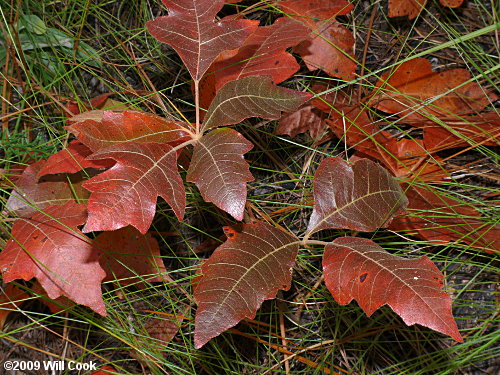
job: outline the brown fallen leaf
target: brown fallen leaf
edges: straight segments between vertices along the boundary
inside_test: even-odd
[[[416,58],[403,63],[396,67],[393,71],[383,74],[375,86],[379,87],[374,94],[374,107],[382,111],[400,116],[410,120],[423,119],[434,116],[441,117],[447,117],[451,114],[458,115],[476,114],[499,98],[494,93],[486,91],[477,82],[463,83],[470,79],[470,71],[463,69],[454,69],[437,72],[433,72],[431,62],[423,58]]]
[[[490,224],[481,217],[481,213],[472,206],[445,195],[432,188],[423,188],[416,186],[404,186],[405,193],[409,200],[408,215],[398,217],[391,224],[390,229],[403,231],[408,235],[414,235],[422,239],[439,244],[444,244],[452,242],[463,242],[489,252],[500,252],[500,224]]]

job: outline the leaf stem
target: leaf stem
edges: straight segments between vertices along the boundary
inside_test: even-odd
[[[331,242],[322,241],[316,240],[310,240],[305,237],[301,242],[301,244],[302,246],[307,245],[318,245],[325,246],[331,243]]]
[[[196,121],[196,135],[198,136],[200,132],[200,105],[199,101],[200,97],[199,90],[199,80],[194,78],[195,101]]]

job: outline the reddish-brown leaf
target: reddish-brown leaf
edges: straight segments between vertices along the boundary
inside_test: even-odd
[[[375,149],[370,153],[370,157],[381,161],[386,168],[396,177],[410,181],[438,181],[443,179],[449,177],[449,174],[441,164],[442,159],[438,156],[431,156],[425,148],[422,140],[414,139],[404,139],[398,140],[394,137],[383,145]]]
[[[295,18],[314,27],[316,21],[320,21],[333,20],[336,16],[349,14],[354,7],[348,0],[290,0],[278,2],[278,5],[287,15]]]
[[[440,0],[441,5],[453,8],[456,8],[462,5],[464,1],[465,0]]]
[[[314,208],[308,227],[308,232],[313,233],[326,228],[339,229],[348,229],[360,231],[373,231],[380,227],[388,226],[393,217],[403,212],[408,203],[408,201],[396,180],[389,174],[387,170],[367,159],[360,159],[352,165],[337,157],[333,157],[322,161],[315,175],[314,182]]]
[[[29,299],[30,295],[26,291],[15,285],[10,283],[1,289],[0,302],[0,330],[3,330],[6,321],[9,315],[19,307],[25,300]]]
[[[108,147],[127,142],[137,142],[146,143],[150,142],[165,143],[172,143],[189,137],[187,130],[180,125],[155,115],[145,113],[128,111],[116,113],[111,111],[104,111],[101,121],[89,120],[82,121],[68,127],[68,128],[78,139],[93,151],[97,151]]]
[[[108,93],[104,93],[90,99],[86,105],[85,102],[82,106],[83,110],[81,110],[77,102],[72,100],[69,100],[66,105],[66,109],[73,115],[77,115],[83,112],[91,111],[94,109],[101,109],[106,107],[106,103],[109,103],[109,97],[115,93],[110,92]]]
[[[406,16],[410,19],[412,19],[419,15],[421,11],[425,6],[428,0],[389,0],[389,8],[388,17],[399,17]],[[464,0],[440,0],[441,5],[449,7],[454,8],[461,6]]]
[[[421,119],[434,115],[438,117],[448,116],[452,114],[458,115],[475,114],[498,98],[495,94],[486,92],[481,86],[474,82],[463,85],[464,82],[470,79],[470,71],[463,69],[455,69],[439,72],[433,72],[431,62],[423,58],[417,58],[401,64],[394,71],[383,74],[377,84],[380,89],[376,94],[377,102],[374,107],[385,112],[394,113],[409,119]]]
[[[169,15],[160,17],[145,24],[152,35],[161,42],[166,43],[173,47],[183,61],[193,79],[200,80],[203,75],[218,55],[224,51],[237,49],[257,26],[258,22],[250,20],[235,20],[227,17],[216,22],[215,17],[224,4],[224,0],[162,0],[169,11]]]
[[[444,283],[444,278],[435,265],[425,256],[418,259],[408,259],[390,254],[371,240],[351,237],[344,237],[338,239],[326,246],[323,261],[325,283],[337,302],[343,305],[355,300],[368,316],[380,307],[387,304],[400,316],[407,325],[419,324],[450,336],[459,342],[463,341],[453,317],[451,309],[452,302],[450,297],[442,290]]]
[[[100,150],[89,158],[93,159],[112,159],[117,162],[112,168],[85,182],[84,187],[92,192],[88,203],[89,217],[83,232],[115,230],[130,225],[136,227],[141,233],[145,234],[152,222],[156,209],[156,200],[159,195],[169,203],[179,220],[183,217],[185,206],[185,194],[183,182],[177,170],[177,154],[171,146],[165,144],[149,143],[136,143],[130,142]]]
[[[312,104],[323,111],[330,114],[330,118],[324,121],[337,137],[343,140],[350,146],[359,151],[356,155],[380,161],[395,177],[412,180],[417,179],[421,181],[439,180],[449,175],[440,165],[440,158],[436,156],[431,157],[429,152],[425,148],[422,141],[406,139],[398,140],[389,133],[380,130],[379,125],[368,117],[368,111],[359,104],[351,100],[345,92],[338,92],[334,98],[331,93],[324,98],[312,100]]]
[[[111,167],[114,163],[110,160],[98,160],[94,161],[85,159],[93,152],[81,142],[75,140],[70,143],[67,148],[62,150],[51,156],[49,158],[37,175],[39,177],[50,174],[67,173],[75,173],[87,168],[103,169]]]
[[[273,227],[266,223],[258,222],[253,224],[243,224],[241,230],[225,228],[228,240],[216,250],[213,254],[201,267],[202,274],[194,290],[194,296],[198,304],[198,308],[195,320],[195,347],[200,348],[209,340],[235,325],[245,317],[254,318],[257,310],[264,300],[274,298],[278,290],[282,289],[286,290],[290,288],[292,270],[298,250],[299,242],[296,237]]]
[[[170,318],[162,318],[160,319],[156,318],[149,319],[144,325],[145,329],[151,338],[149,341],[149,345],[151,345],[151,339],[155,340],[159,350],[164,351],[169,342],[173,339],[179,330],[181,326],[181,320],[178,318],[172,317]]]
[[[27,167],[23,172],[20,178],[17,179],[15,188],[8,200],[5,209],[12,214],[22,217],[28,217],[39,210],[50,205],[61,205],[73,200],[84,201],[88,198],[89,192],[82,187],[83,177],[79,174],[69,175],[61,175],[45,176],[38,180],[38,175],[47,162],[42,160]]]
[[[301,0],[297,1],[284,1],[279,3],[280,8],[288,15],[306,24],[311,32],[309,38],[294,49],[304,60],[309,70],[321,69],[332,76],[348,80],[353,79],[356,66],[354,58],[354,39],[351,31],[334,21],[336,16],[350,13],[354,6],[346,0]]]
[[[250,76],[236,81],[228,82],[219,92],[211,104],[205,117],[203,127],[204,130],[225,125],[236,124],[249,117],[260,117],[268,119],[278,119],[282,111],[291,111],[296,109],[307,100],[311,98],[311,94],[297,91],[277,86],[272,83],[271,77]]]
[[[187,175],[187,181],[196,183],[205,201],[212,202],[218,207],[231,215],[237,220],[242,220],[247,196],[246,182],[252,181],[253,177],[249,170],[249,165],[242,156],[252,149],[253,145],[240,134],[234,130],[226,128],[216,129],[205,135],[199,140],[195,147]]]
[[[457,147],[467,147],[479,143],[483,145],[490,145],[492,146],[499,145],[500,139],[500,115],[495,112],[476,115],[478,116],[466,116],[461,120],[454,118],[443,120],[451,129],[450,130],[438,124],[429,123],[423,125],[424,139],[424,144],[427,149],[432,152],[441,151],[445,149]]]
[[[213,66],[216,83],[216,91],[220,90],[227,82],[234,81],[245,77],[257,75],[270,75],[275,83],[277,84],[292,76],[299,68],[299,66],[295,59],[290,53],[286,52],[286,48],[293,46],[307,38],[309,32],[308,28],[301,23],[290,18],[281,17],[277,19],[273,25],[261,27],[257,28],[241,47],[236,54],[232,55],[227,58],[217,59]]]
[[[322,70],[331,76],[347,80],[353,79],[357,64],[354,55],[354,38],[350,30],[336,22],[319,22],[312,28],[312,32],[309,38],[294,48],[294,52],[298,53],[302,58],[310,71],[318,69]]]
[[[482,248],[488,252],[500,252],[500,225],[488,224],[487,220],[481,219],[481,213],[473,207],[443,194],[432,188],[423,189],[414,185],[405,190],[410,203],[408,207],[410,214],[396,218],[391,225],[392,230],[405,230],[407,235],[414,235],[425,240],[437,243],[464,242],[478,248]]]
[[[107,275],[104,281],[117,281],[124,286],[133,284],[145,287],[143,282],[160,282],[166,279],[161,275],[166,275],[166,269],[161,258],[158,242],[148,232],[145,236],[132,227],[127,227],[114,231],[104,232],[98,235],[95,241],[96,245],[102,253],[100,260],[101,267],[105,270]]]
[[[410,20],[418,16],[423,8],[425,7],[427,0],[389,0],[388,11],[388,17],[402,17],[407,16]]]
[[[294,137],[301,133],[309,132],[311,138],[315,139],[322,135],[328,128],[325,122],[326,114],[318,109],[314,106],[309,104],[305,104],[295,111],[283,114],[279,121],[275,134],[281,135],[285,134]]]
[[[36,277],[51,299],[55,299],[61,296],[65,296],[79,304],[87,306],[102,315],[107,315],[101,291],[101,283],[105,276],[105,272],[99,265],[99,252],[77,228],[85,222],[87,214],[85,205],[69,202],[63,205],[46,207],[43,212],[37,212],[30,218],[23,218],[16,221],[12,229],[12,237],[0,255],[0,267],[5,283],[17,279],[29,280]]]

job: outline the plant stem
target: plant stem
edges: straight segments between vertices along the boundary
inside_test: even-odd
[[[301,245],[318,245],[325,246],[331,243],[331,242],[322,241],[316,240],[308,240],[306,237],[301,241]]]
[[[196,122],[196,134],[198,137],[200,130],[200,114],[199,95],[199,80],[197,79],[194,80],[195,100]]]

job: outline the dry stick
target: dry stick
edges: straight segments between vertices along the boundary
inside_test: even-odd
[[[63,315],[64,317],[63,339],[64,343],[63,350],[61,356],[65,361],[66,359],[67,351],[69,344],[68,340],[69,336],[69,333],[70,329],[68,323],[68,311],[64,311]]]
[[[281,339],[283,348],[287,351],[287,346],[286,331],[285,327],[284,320],[285,307],[286,305],[283,299],[283,294],[281,290],[278,293],[277,305],[278,309],[279,317],[280,333],[282,337]],[[289,355],[283,352],[284,356],[285,371],[287,375],[290,375],[290,370]]]
[[[366,59],[370,40],[372,32],[372,29],[375,17],[377,13],[377,9],[376,5],[373,10],[369,22],[368,30],[365,43],[361,65],[360,78],[364,75]],[[363,88],[363,85],[360,84],[358,87],[358,102],[361,100],[361,96]]]
[[[492,136],[480,142],[465,149],[461,150],[450,156],[443,159],[443,162],[445,162],[465,152],[472,150],[477,147],[481,145],[498,137],[498,135],[492,135]]]
[[[5,59],[5,64],[3,68],[3,76],[2,101],[2,113],[7,113],[8,109],[8,105],[10,93],[9,87],[10,87],[9,83],[7,79],[9,67],[10,54],[11,48],[9,42],[7,42],[7,46],[6,51],[7,51]],[[8,135],[8,120],[3,120],[2,128],[6,136]],[[0,26],[4,35],[4,39],[7,41],[10,41],[7,35],[3,24],[0,23]],[[4,117],[1,118],[4,119]]]

